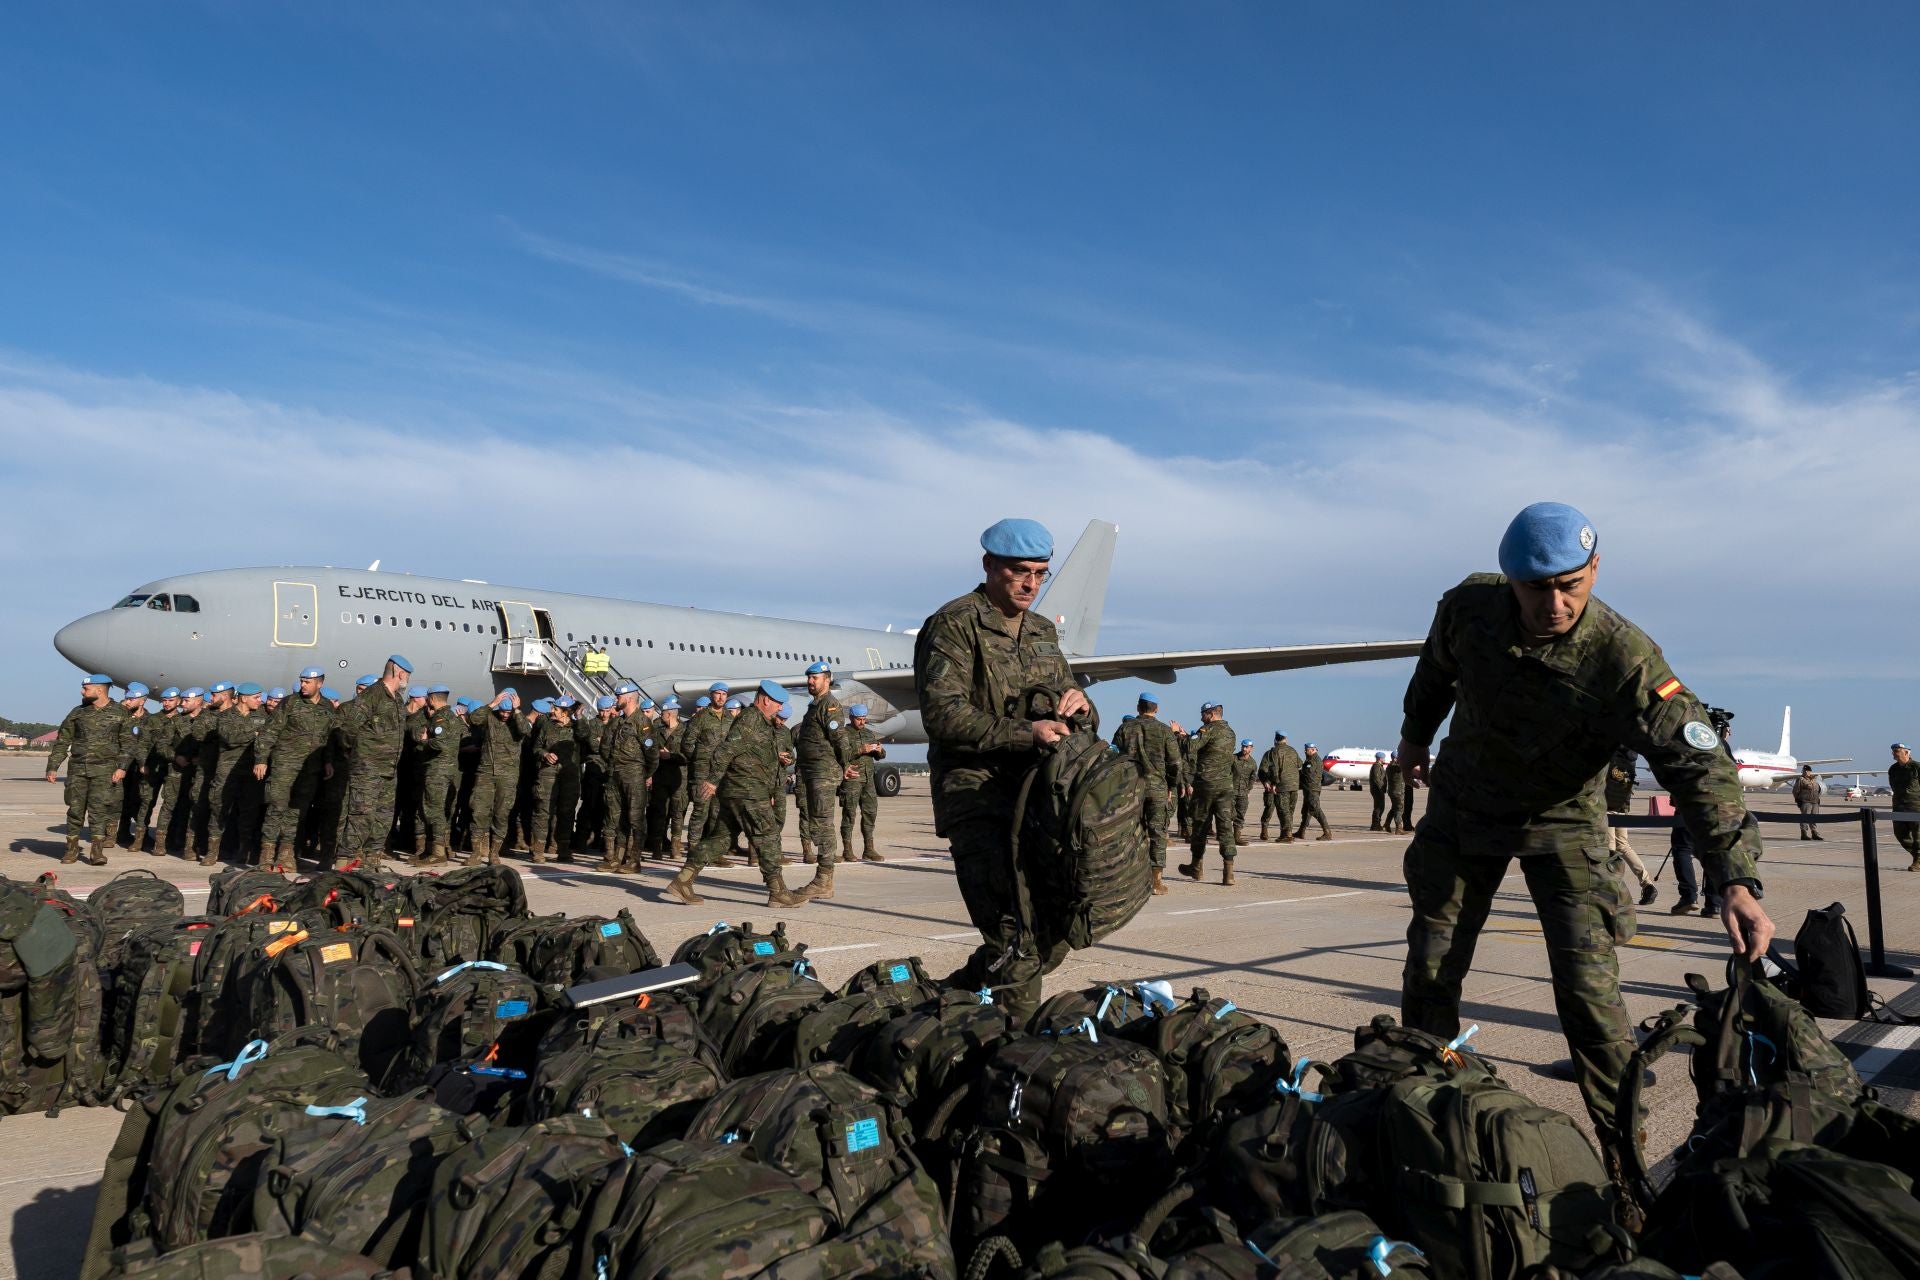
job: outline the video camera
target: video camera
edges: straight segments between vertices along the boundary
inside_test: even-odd
[[[1712,727],[1722,738],[1726,738],[1730,731],[1731,722],[1735,717],[1735,713],[1722,708],[1710,706],[1707,709],[1707,717]]]

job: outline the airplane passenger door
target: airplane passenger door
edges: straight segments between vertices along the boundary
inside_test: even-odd
[[[867,647],[866,652],[869,670],[878,670],[881,666],[881,654],[877,648]]]
[[[533,607],[525,603],[502,601],[497,604],[501,619],[503,639],[538,639],[540,634]]]
[[[276,581],[273,585],[275,615],[273,633],[273,645],[286,647],[314,647],[317,643],[317,593],[314,584]]]

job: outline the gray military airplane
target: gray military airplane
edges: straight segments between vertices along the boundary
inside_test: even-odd
[[[157,687],[247,679],[292,687],[298,670],[319,666],[343,692],[359,674],[379,671],[389,653],[404,653],[414,665],[413,680],[480,697],[512,685],[527,699],[566,692],[586,703],[629,679],[655,700],[703,695],[714,681],[750,686],[764,677],[803,690],[805,667],[822,660],[834,668],[836,693],[845,701],[871,704],[873,730],[891,742],[925,742],[913,686],[914,631],[885,631],[450,580],[377,572],[378,562],[366,572],[328,568],[241,568],[178,575],[142,584],[112,607],[70,622],[53,637],[56,650],[81,668]],[[1097,655],[1095,650],[1118,527],[1092,520],[1037,606],[1059,626],[1063,649],[1082,685],[1121,677],[1170,684],[1181,669],[1219,666],[1236,675],[1417,655],[1419,640]],[[606,657],[606,672],[586,670],[595,654]],[[897,791],[897,775],[889,775],[884,789]]]

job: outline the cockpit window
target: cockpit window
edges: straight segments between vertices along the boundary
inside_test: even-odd
[[[149,598],[147,594],[138,593],[126,596],[113,607],[118,608],[135,608],[140,606]]]
[[[147,608],[156,610],[169,611],[174,607],[169,596],[165,594],[155,594],[147,602]]]
[[[174,611],[186,613],[200,612],[200,605],[195,597],[183,594],[176,594],[172,597]]]

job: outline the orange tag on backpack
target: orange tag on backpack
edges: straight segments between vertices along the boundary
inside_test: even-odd
[[[263,946],[263,953],[269,957],[276,957],[288,949],[306,940],[309,935],[303,928],[287,933]]]
[[[353,952],[352,944],[342,942],[323,946],[320,950],[320,955],[323,963],[333,963],[352,959]]]

